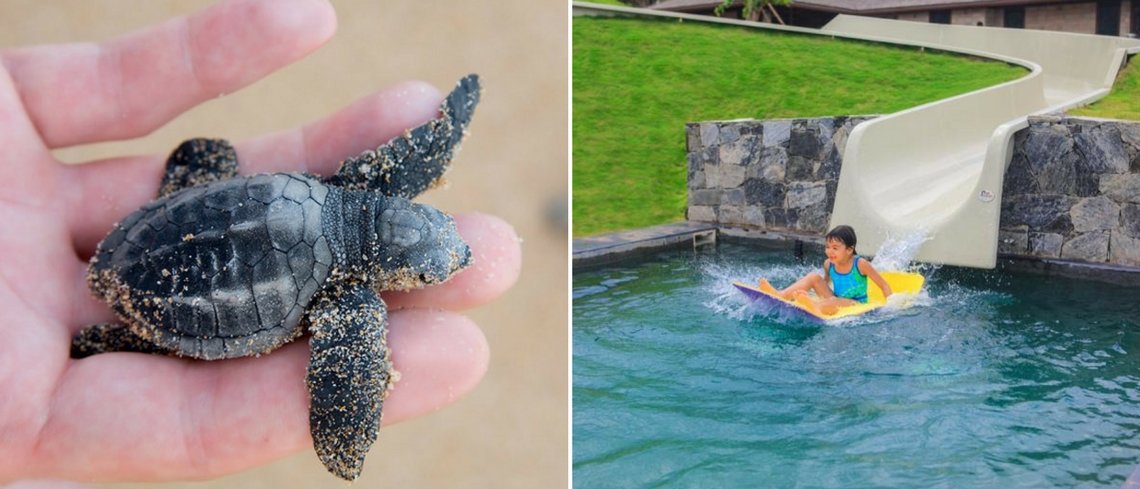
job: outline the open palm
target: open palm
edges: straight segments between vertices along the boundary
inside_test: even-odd
[[[264,357],[207,362],[129,353],[103,354],[78,361],[68,358],[71,335],[87,325],[116,320],[108,307],[93,298],[85,286],[86,261],[112,224],[156,195],[166,155],[121,158],[75,166],[62,165],[52,157],[51,149],[146,134],[197,103],[233,91],[312,51],[332,35],[336,22],[330,5],[311,1],[235,0],[100,44],[73,44],[12,49],[0,52],[0,171],[5,183],[0,206],[0,481],[29,477],[55,477],[85,480],[161,480],[206,478],[252,467],[311,446],[308,428],[308,398],[304,381],[308,353],[305,341],[295,342]],[[444,285],[426,290],[384,296],[392,311],[390,343],[401,380],[385,404],[385,424],[432,411],[470,390],[485,373],[488,351],[483,335],[471,321],[453,311],[481,304],[501,295],[516,279],[520,262],[517,238],[509,225],[489,215],[456,215],[458,229],[471,246],[476,264]],[[329,174],[343,158],[380,145],[408,128],[435,117],[442,94],[426,84],[409,82],[378,92],[325,119],[236,144],[243,172],[302,171]]]

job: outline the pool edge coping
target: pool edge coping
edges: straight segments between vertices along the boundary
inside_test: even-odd
[[[816,244],[824,243],[821,235],[729,226],[691,221],[679,222],[602,234],[572,240],[572,270],[615,263],[662,250],[684,247],[693,243],[695,236],[711,231],[720,236],[774,243],[788,243],[798,241]],[[999,253],[996,269],[1102,282],[1125,286],[1140,287],[1140,268],[1106,263],[1092,263],[1054,258],[1045,258]],[[1137,489],[1140,489],[1140,473],[1136,473]]]
[[[666,224],[607,233],[572,240],[572,269],[613,263],[649,253],[681,246],[692,243],[695,236],[710,232],[719,233],[718,225],[688,221],[679,221]]]

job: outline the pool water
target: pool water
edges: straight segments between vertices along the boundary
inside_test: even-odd
[[[674,251],[608,268],[573,273],[573,479],[575,487],[982,487],[1120,487],[1140,458],[1140,290],[1036,275],[927,266],[927,289],[907,307],[833,326],[821,326],[749,303],[730,283],[766,276],[781,287],[822,263],[822,253],[808,254],[808,264],[797,263],[789,249],[764,248],[754,244],[722,243],[713,252]]]

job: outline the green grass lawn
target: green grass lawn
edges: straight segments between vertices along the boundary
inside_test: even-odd
[[[939,53],[805,35],[780,34],[745,28],[686,22],[633,19],[574,17],[572,29],[573,53],[572,122],[573,232],[575,237],[683,220],[686,198],[685,122],[747,118],[775,118],[888,113],[1014,79],[1027,73],[1020,67]]]
[[[1105,118],[1133,120],[1140,120],[1140,69],[1136,65],[1140,62],[1140,58],[1133,57],[1130,63],[1120,72],[1111,92],[1108,96],[1087,107],[1069,111],[1071,115]]]

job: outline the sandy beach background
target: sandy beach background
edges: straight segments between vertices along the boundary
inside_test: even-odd
[[[478,72],[487,87],[469,137],[448,176],[450,188],[431,190],[419,200],[450,211],[478,211],[500,215],[514,225],[523,241],[523,269],[518,285],[499,301],[468,312],[484,330],[493,354],[485,381],[469,396],[441,412],[385,428],[371,452],[362,478],[351,487],[566,487],[568,478],[567,245],[568,140],[567,5],[559,0],[507,0],[496,2],[434,2],[399,0],[369,1],[335,1],[340,30],[328,44],[308,57],[240,91],[203,104],[145,138],[61,150],[58,157],[73,162],[124,154],[167,153],[181,140],[201,135],[236,140],[301,124],[331,113],[382,87],[407,79],[427,80],[445,92],[465,73]],[[21,0],[0,2],[0,47],[45,43],[103,40],[208,5],[209,1],[150,1],[76,0],[49,2]],[[312,451],[304,451],[271,465],[209,482],[114,485],[104,487],[161,488],[204,488],[350,487],[326,472]]]

